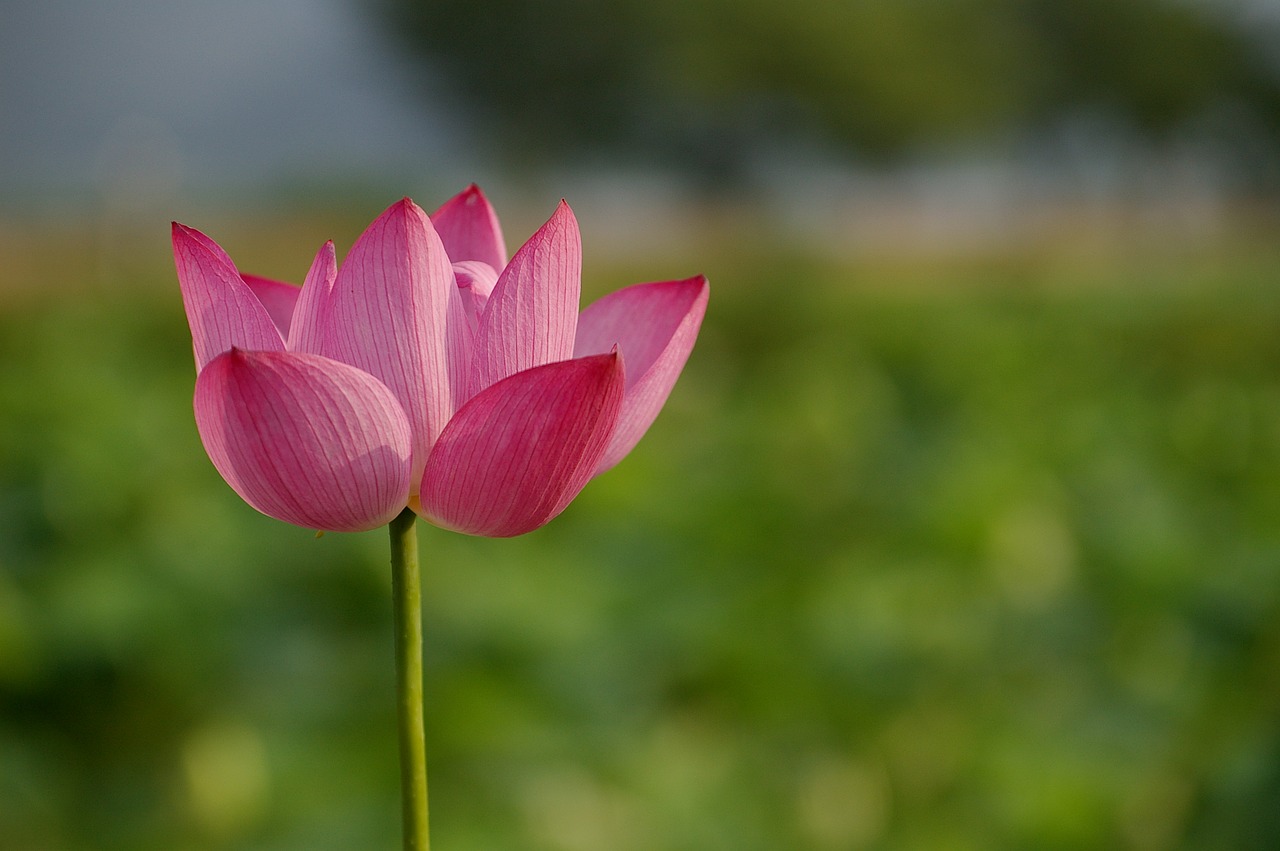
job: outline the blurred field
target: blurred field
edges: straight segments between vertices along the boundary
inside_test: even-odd
[[[702,338],[667,408],[640,447],[545,530],[509,541],[474,540],[422,526],[433,835],[441,851],[775,851],[779,849],[1272,849],[1280,842],[1280,257],[1271,223],[1250,218],[1199,242],[1105,228],[950,254],[864,248],[829,253],[736,220],[715,223],[663,254],[593,252],[587,217],[587,300],[633,280],[707,272],[714,290]],[[256,515],[215,474],[192,424],[190,341],[168,258],[164,222],[153,228],[5,226],[0,318],[0,849],[367,849],[396,847],[399,823],[385,536],[313,535]],[[347,247],[374,208],[347,221],[198,221],[249,271],[297,279],[323,237]],[[532,215],[507,229],[513,243],[537,223]]]

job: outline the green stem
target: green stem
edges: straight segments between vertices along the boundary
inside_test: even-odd
[[[426,757],[423,718],[423,679],[421,602],[415,513],[407,508],[389,524],[391,554],[395,641],[395,654],[403,820],[403,848],[407,851],[429,851]]]

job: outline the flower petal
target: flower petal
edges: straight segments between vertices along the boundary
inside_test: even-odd
[[[413,481],[418,481],[431,446],[453,412],[455,388],[465,381],[470,334],[464,305],[446,252],[425,213],[407,198],[391,206],[361,235],[340,267],[329,300],[322,354],[360,368],[382,381],[397,396],[410,419],[414,435]]]
[[[263,304],[241,277],[225,252],[205,235],[174,221],[172,228],[172,238],[175,262],[185,308],[192,334],[197,370],[202,369],[212,359],[235,346],[251,350],[278,351],[284,349],[284,341]]]
[[[617,428],[596,473],[609,469],[629,453],[651,425],[667,399],[694,345],[709,297],[709,286],[704,276],[684,280],[635,285],[605,296],[585,309],[579,319],[574,355],[578,357],[609,350],[614,345],[619,346],[627,359],[627,384],[623,407]]]
[[[252,507],[276,519],[310,528],[339,531],[362,531],[386,524],[407,504],[410,482],[411,431],[407,417],[393,394],[381,382],[353,367],[315,355],[278,352],[250,352],[234,349],[211,360],[197,378],[194,402],[196,422],[207,453],[228,484]]]
[[[458,287],[463,292],[463,300],[467,307],[468,320],[474,334],[497,279],[497,272],[487,264],[479,261],[462,261],[453,263],[453,269]]]
[[[248,274],[241,274],[241,278],[262,304],[282,338],[287,339],[290,333],[290,327],[296,303],[299,299],[300,289],[297,285]]]
[[[287,348],[291,351],[322,353],[324,324],[327,319],[330,296],[337,274],[336,256],[333,241],[327,241],[319,250],[308,272],[295,306],[292,324],[287,337]]]
[[[581,264],[581,239],[576,219],[566,203],[561,201],[555,213],[517,252],[500,274],[480,321],[476,335],[470,392],[474,394],[515,373],[537,366],[571,358],[573,349],[580,292]]]
[[[621,408],[625,377],[620,353],[615,353],[559,362],[520,372],[486,389],[469,401],[446,427],[430,457],[421,486],[421,514],[435,524],[464,533],[494,537],[509,537],[534,530],[558,515],[584,487],[598,465],[614,429]]]
[[[506,265],[506,248],[498,219],[492,207],[478,186],[472,184],[439,208],[431,217],[432,223],[440,237],[452,262],[475,260],[482,262],[499,271]]]

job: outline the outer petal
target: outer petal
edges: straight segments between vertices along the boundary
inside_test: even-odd
[[[461,384],[466,373],[470,334],[465,309],[446,253],[425,213],[407,198],[391,206],[360,236],[339,270],[330,297],[322,353],[366,371],[386,384],[400,401],[408,415],[414,434],[413,481],[418,481],[430,448],[454,410],[455,384]]]
[[[576,219],[566,203],[562,200],[552,217],[522,246],[499,276],[477,329],[470,393],[474,394],[512,374],[537,366],[570,358],[573,350],[580,293],[581,263],[581,239]]]
[[[296,304],[299,299],[300,289],[297,285],[243,273],[241,278],[258,299],[266,310],[282,339],[287,339],[290,333],[290,328]]]
[[[606,351],[618,344],[628,360],[627,383],[622,412],[613,438],[596,472],[606,471],[627,455],[648,429],[666,401],[694,345],[708,303],[709,287],[705,277],[699,276],[685,280],[635,285],[606,296],[584,310],[578,324],[575,357]]]
[[[357,369],[316,355],[275,352],[248,352],[234,349],[212,360],[197,378],[194,403],[196,422],[207,453],[228,484],[251,506],[274,518],[305,527],[339,531],[364,531],[387,523],[406,505],[410,482],[411,431],[408,420],[395,397],[382,383]]]
[[[452,262],[473,260],[483,262],[498,271],[505,266],[507,258],[505,244],[498,219],[492,207],[477,185],[472,184],[439,208],[430,218]]]
[[[251,350],[276,351],[284,349],[284,341],[264,306],[241,277],[225,252],[202,233],[175,222],[172,227],[174,256],[184,304],[192,334],[197,370],[202,369],[210,360],[235,346]]]
[[[421,487],[421,512],[431,523],[469,534],[497,537],[516,536],[540,527],[563,511],[589,480],[609,442],[621,408],[625,380],[621,356],[616,352],[551,364],[520,372],[492,386],[469,401],[445,428],[430,458]]]
[[[333,241],[327,241],[319,250],[307,275],[297,301],[287,339],[287,350],[314,353],[322,353],[324,324],[327,319],[330,297],[337,273],[336,259]]]

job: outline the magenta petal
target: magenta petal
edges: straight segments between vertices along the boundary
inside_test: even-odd
[[[608,444],[621,409],[625,378],[620,354],[614,353],[554,363],[520,372],[484,390],[463,406],[441,435],[429,460],[421,486],[421,513],[434,524],[469,534],[498,537],[519,535],[542,526],[561,512],[589,481]]]
[[[667,399],[693,348],[708,302],[709,286],[705,278],[700,276],[685,280],[635,285],[608,295],[589,306],[579,318],[575,348],[576,357],[607,351],[617,344],[627,359],[627,388],[622,411],[616,431],[597,472],[608,470],[629,453],[651,425]]]
[[[197,370],[202,369],[210,360],[234,346],[250,350],[277,351],[284,349],[284,341],[263,304],[241,277],[226,253],[204,234],[175,222],[171,229],[175,262],[184,304],[192,334]]]
[[[474,183],[452,198],[431,216],[432,223],[440,237],[452,262],[480,261],[499,271],[506,265],[506,248],[498,219],[488,200]]]
[[[307,274],[295,307],[292,324],[287,337],[287,347],[290,351],[322,353],[324,335],[324,323],[327,319],[330,296],[337,274],[335,249],[332,241],[327,241],[319,250]]]
[[[499,276],[480,321],[476,336],[470,391],[474,394],[510,375],[532,367],[568,359],[572,356],[580,295],[581,261],[581,239],[576,219],[566,203],[561,201],[555,213],[517,252]]]
[[[453,386],[465,380],[467,346],[470,336],[463,304],[448,257],[425,213],[407,198],[391,206],[363,232],[340,267],[329,300],[322,354],[359,368],[379,379],[398,397],[408,416],[414,432],[413,480],[420,478],[430,448],[453,412]]]
[[[174,228],[182,228],[185,236],[203,246],[216,256],[225,265],[234,268],[235,264],[222,247],[209,237],[200,231],[180,225],[174,221]]]
[[[297,285],[252,275],[242,274],[241,278],[254,294],[266,310],[281,337],[286,340],[289,336],[295,306],[299,299],[300,289]]]
[[[297,525],[321,530],[358,531],[375,528],[390,521],[407,504],[410,482],[411,431],[407,418],[393,394],[381,382],[351,366],[314,355],[279,352],[248,352],[234,349],[210,361],[197,377],[194,404],[197,426],[208,455],[225,480],[249,504],[266,515]]]

